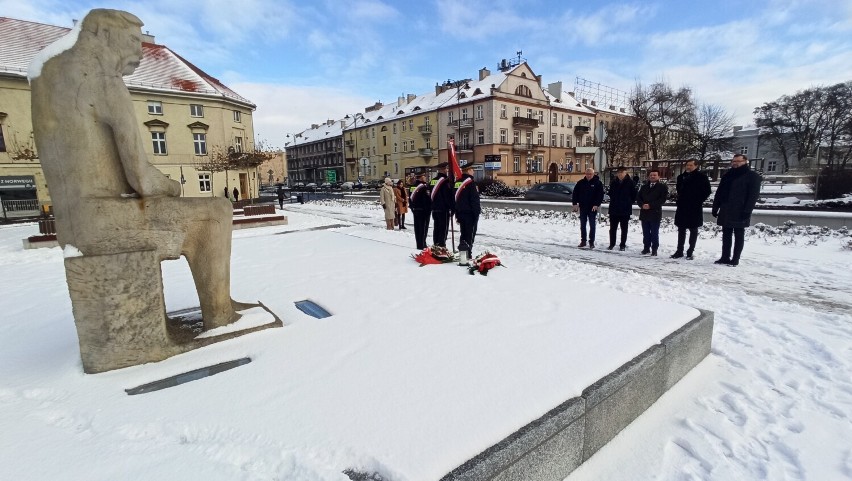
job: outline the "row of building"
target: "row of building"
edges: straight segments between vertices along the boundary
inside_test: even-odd
[[[148,160],[167,176],[181,182],[184,196],[224,196],[236,187],[243,197],[256,195],[266,168],[240,168],[218,171],[206,170],[210,157],[218,153],[239,152],[254,148],[253,114],[256,106],[164,45],[157,44],[153,36],[145,35],[143,39],[143,58],[140,65],[132,75],[125,77],[125,82],[131,94],[141,136],[149,141],[144,145]],[[50,207],[50,194],[39,163],[32,132],[31,103],[27,71],[30,62],[37,52],[66,34],[71,29],[4,17],[0,17],[0,113],[0,197],[3,207],[3,215],[28,214]]]
[[[593,128],[601,122],[608,127],[613,120],[627,115],[623,106],[598,105],[596,101],[577,99],[573,92],[564,91],[561,81],[545,85],[526,62],[503,60],[493,73],[487,68],[480,69],[477,78],[446,82],[436,85],[434,91],[419,95],[409,94],[388,105],[378,103],[338,120],[329,120],[298,133],[288,135],[286,146],[287,169],[291,182],[314,183],[406,177],[415,172],[433,170],[435,165],[448,160],[448,140],[453,138],[460,163],[476,161],[477,177],[497,178],[510,185],[521,186],[543,181],[567,181],[579,179],[586,168],[591,167],[597,147],[593,135]],[[638,165],[647,155],[640,144],[631,159]]]

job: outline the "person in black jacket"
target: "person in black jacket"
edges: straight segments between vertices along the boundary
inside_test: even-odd
[[[616,176],[611,182],[609,192],[610,197],[609,210],[610,228],[609,233],[610,243],[608,249],[612,250],[616,243],[616,236],[619,225],[621,230],[619,250],[623,252],[626,248],[626,243],[628,228],[628,223],[632,213],[632,209],[636,194],[634,182],[626,171],[626,167],[617,167]]]
[[[437,246],[446,247],[446,241],[449,229],[449,222],[454,211],[454,201],[453,188],[447,176],[447,161],[436,165],[438,172],[430,183],[432,207],[432,217],[434,222],[433,233],[433,244]]]
[[[750,225],[750,216],[758,199],[762,180],[760,175],[750,170],[747,157],[741,154],[736,154],[732,160],[732,167],[722,177],[713,202],[712,215],[717,218],[717,224],[723,227],[722,256],[715,263],[724,265],[737,266],[744,246],[744,229]],[[734,237],[733,250],[733,256],[731,256],[732,236]]]
[[[575,186],[572,195],[573,212],[579,211],[580,217],[581,241],[578,247],[585,247],[587,239],[586,221],[589,225],[588,234],[589,248],[594,249],[596,222],[596,217],[604,196],[604,190],[603,185],[593,168],[588,168],[585,172],[585,176]]]
[[[474,181],[473,174],[474,163],[470,162],[462,167],[463,175],[455,184],[455,210],[460,228],[460,234],[459,251],[467,250],[468,254],[468,259],[472,259],[471,253],[478,225],[478,221],[481,211],[479,190]]]
[[[678,229],[677,250],[670,257],[675,259],[683,257],[687,229],[689,233],[689,247],[686,253],[686,258],[692,261],[698,234],[698,228],[703,225],[703,203],[709,196],[711,192],[710,181],[706,174],[698,170],[698,160],[689,158],[685,165],[685,171],[678,176],[676,185],[677,195],[676,209],[674,222]]]
[[[640,213],[639,217],[642,224],[643,234],[643,255],[651,254],[653,256],[657,256],[657,252],[659,245],[659,230],[662,217],[662,207],[665,202],[668,195],[668,189],[666,185],[659,181],[659,170],[655,169],[650,169],[648,176],[648,181],[643,184],[639,191],[636,202],[640,209]]]
[[[418,251],[428,247],[426,240],[429,227],[431,208],[432,203],[429,190],[429,184],[426,182],[427,178],[425,173],[421,173],[417,177],[415,184],[410,186],[409,203],[409,207],[413,214],[414,221],[414,232]]]

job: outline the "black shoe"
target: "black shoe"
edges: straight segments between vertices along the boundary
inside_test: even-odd
[[[613,250],[615,246],[613,245],[609,245],[607,249],[609,250]]]
[[[623,245],[619,247],[619,251],[624,251],[626,250],[626,246],[623,246]]]
[[[684,257],[682,251],[676,251],[675,253],[670,256],[670,258],[675,259],[681,258]]]
[[[694,260],[694,257],[690,254],[689,254],[684,258],[687,260]]]
[[[589,242],[589,249],[594,249],[594,246],[595,248],[594,242]]]
[[[738,259],[732,259],[728,264],[729,266],[734,267],[738,266],[738,262],[739,263]]]
[[[657,256],[658,254],[657,255],[657,251],[656,249],[651,251],[651,256]]]
[[[407,228],[403,226],[402,226],[398,229],[403,230],[407,230]]]
[[[586,247],[586,241],[584,240],[579,243],[577,247],[580,248]]]
[[[643,255],[647,255],[651,253],[650,249],[646,248],[641,251],[642,256]]]
[[[726,265],[730,265],[732,260],[724,258],[720,258],[713,263],[715,264]]]

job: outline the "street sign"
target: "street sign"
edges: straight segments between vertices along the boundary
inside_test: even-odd
[[[326,173],[326,182],[333,183],[337,181],[336,171],[334,170],[327,170]]]
[[[605,152],[602,148],[598,148],[594,155],[594,165],[597,172],[601,172],[605,168],[607,164],[607,157]]]
[[[600,144],[606,141],[607,135],[607,131],[605,127],[604,121],[600,121],[598,125],[595,129],[595,139],[599,145]]]
[[[484,170],[501,170],[501,157],[498,153],[498,155],[484,155]]]
[[[360,160],[360,165],[363,167],[368,167],[369,165],[369,158],[365,157],[362,157]]]

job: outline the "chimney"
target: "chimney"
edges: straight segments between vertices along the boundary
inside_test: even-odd
[[[142,34],[142,41],[146,43],[152,44],[156,44],[155,40],[155,36],[152,35],[147,31]]]
[[[615,111],[616,110],[616,106],[612,105],[610,105],[609,108],[609,110]]]
[[[596,101],[592,100],[594,101],[591,101],[591,105],[594,106],[596,106]]]
[[[575,96],[575,92],[571,91],[572,92],[568,92],[569,95],[573,97]]]
[[[334,124],[335,122],[334,120],[330,119],[326,121],[326,126],[330,126]]]
[[[365,113],[373,112],[382,108],[384,104],[380,102],[376,102],[373,106],[367,107],[365,109]]]
[[[549,94],[555,98],[556,100],[561,101],[562,95],[562,81],[552,83],[548,84],[547,89]]]
[[[490,71],[485,67],[483,67],[483,68],[479,70],[479,80],[483,80],[487,77],[490,76]]]
[[[409,103],[416,98],[416,94],[407,94],[406,98],[406,102]]]
[[[585,99],[582,99],[581,103],[584,105],[587,105],[587,101],[588,103],[587,99],[583,98]]]
[[[405,97],[403,96],[399,96],[398,99],[397,103],[397,107],[400,107],[404,105],[405,101]]]
[[[311,127],[313,129],[317,129],[319,128],[319,124],[312,124]]]
[[[625,107],[624,109],[623,107],[618,110],[622,113],[626,113],[625,111]]]
[[[436,96],[441,94],[443,91],[443,90],[440,84],[436,82],[435,91]]]

